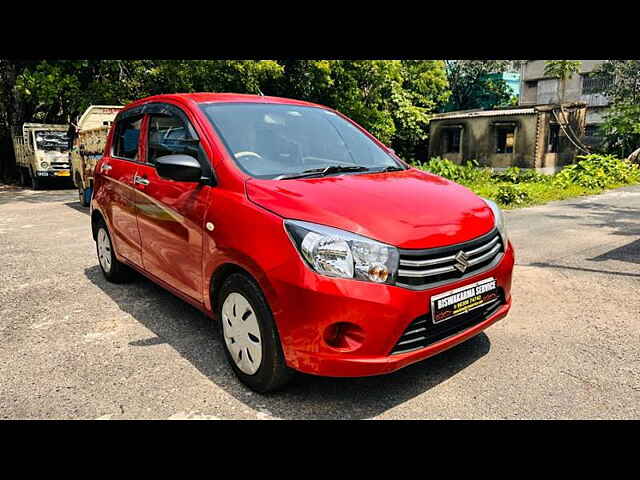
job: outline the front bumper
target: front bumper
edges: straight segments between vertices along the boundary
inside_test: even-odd
[[[70,170],[68,169],[56,169],[58,170],[54,170],[42,171],[43,170],[36,171],[36,175],[39,177],[63,178],[69,178],[70,176]]]
[[[294,369],[307,373],[326,376],[345,377],[369,376],[388,373],[427,358],[454,346],[476,335],[498,320],[506,316],[511,306],[511,280],[514,261],[513,249],[511,243],[495,268],[462,280],[427,290],[419,291],[393,286],[341,279],[332,279],[315,274],[305,267],[296,280],[276,280],[273,284],[280,308],[274,312],[287,364]],[[504,296],[504,303],[486,318],[466,329],[414,351],[390,355],[392,350],[409,324],[417,318],[429,313],[431,296],[473,283],[488,277],[494,277]],[[363,331],[363,342],[355,349],[347,351],[329,346],[325,340],[326,329],[336,322],[346,322],[357,325]]]

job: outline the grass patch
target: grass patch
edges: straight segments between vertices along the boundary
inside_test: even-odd
[[[416,163],[416,167],[444,177],[466,186],[480,196],[494,200],[503,208],[508,209],[543,204],[552,201],[581,196],[597,194],[609,189],[640,183],[640,166],[610,156],[588,155],[579,157],[579,162],[565,167],[555,175],[546,175],[530,170],[524,170],[517,167],[512,167],[501,172],[494,172],[488,168],[479,166],[477,162],[469,162],[464,165],[458,165],[446,159],[434,158],[424,164]]]

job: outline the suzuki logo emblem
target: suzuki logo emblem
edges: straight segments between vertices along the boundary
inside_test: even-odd
[[[468,257],[466,253],[463,251],[459,251],[455,256],[456,264],[455,262],[454,267],[462,273],[464,273],[470,265],[468,261]]]

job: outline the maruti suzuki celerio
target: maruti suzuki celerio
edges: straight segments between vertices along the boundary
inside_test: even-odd
[[[109,133],[103,158],[97,162],[90,216],[100,266],[108,281],[123,282],[133,268],[220,322],[227,360],[241,381],[256,391],[267,392],[282,387],[296,370],[317,375],[349,377],[385,374],[431,356],[471,338],[508,313],[511,305],[510,290],[514,256],[499,207],[455,183],[411,167],[362,128],[333,109],[301,101],[262,96],[205,93],[161,95],[137,101],[120,110]]]

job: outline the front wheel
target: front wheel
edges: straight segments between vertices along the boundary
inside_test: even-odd
[[[270,309],[258,285],[246,275],[234,272],[224,283],[220,291],[218,311],[222,326],[226,356],[237,377],[251,389],[261,393],[271,392],[280,389],[292,378],[294,371],[287,367],[275,323]]]
[[[124,264],[117,260],[112,245],[111,239],[105,223],[101,222],[98,228],[96,239],[97,254],[101,270],[106,279],[110,282],[115,283],[123,283],[129,280],[131,276],[131,270]]]
[[[40,190],[42,185],[42,181],[37,176],[34,172],[30,172],[31,189],[36,190]]]

